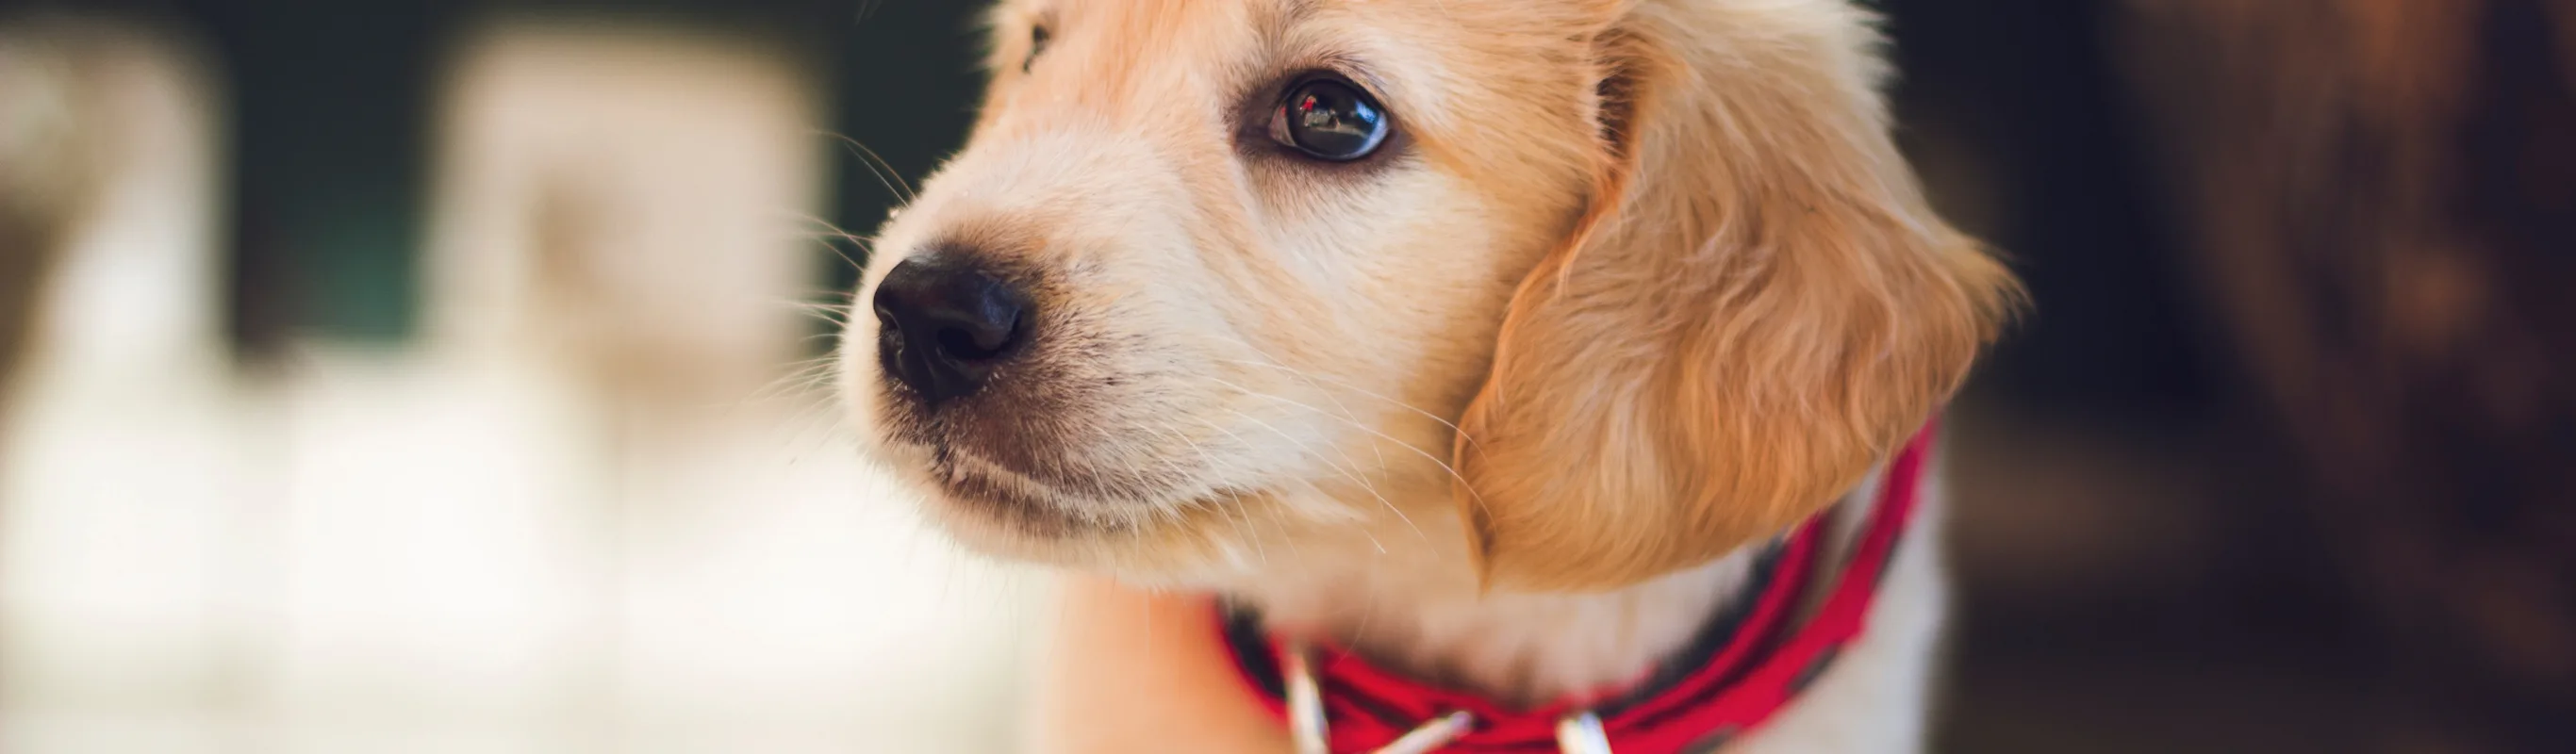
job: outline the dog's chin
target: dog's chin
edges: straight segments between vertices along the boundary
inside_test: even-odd
[[[1185,499],[1163,502],[1144,500],[1103,501],[1082,499],[1045,487],[971,454],[939,447],[880,442],[871,448],[871,456],[923,497],[925,517],[950,538],[973,551],[1000,558],[1165,583],[1193,582],[1217,567],[1228,547],[1204,535],[1215,506]],[[1241,493],[1225,492],[1222,497],[1239,500]]]

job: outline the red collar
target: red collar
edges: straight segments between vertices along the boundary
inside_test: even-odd
[[[1616,754],[1673,754],[1711,751],[1772,717],[1820,674],[1864,629],[1877,587],[1918,502],[1935,426],[1926,425],[1893,459],[1847,563],[1808,621],[1794,624],[1817,573],[1828,514],[1810,519],[1767,555],[1757,570],[1763,589],[1719,620],[1677,663],[1623,698],[1593,708]],[[1565,702],[1533,710],[1507,707],[1468,693],[1431,686],[1379,668],[1348,652],[1319,647],[1311,668],[1322,689],[1331,752],[1371,752],[1430,720],[1462,710],[1474,716],[1470,730],[1439,751],[1461,754],[1537,754],[1558,752],[1557,723],[1584,708]],[[1218,621],[1240,676],[1275,716],[1285,716],[1279,642],[1262,633],[1255,615],[1220,609]]]

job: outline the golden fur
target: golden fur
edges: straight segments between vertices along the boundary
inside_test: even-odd
[[[994,13],[993,81],[971,141],[879,235],[859,302],[894,264],[930,246],[966,248],[1025,282],[1035,309],[1032,345],[981,394],[933,415],[890,387],[876,364],[877,323],[859,316],[845,337],[844,384],[876,455],[931,495],[930,515],[968,546],[1160,589],[1220,592],[1258,607],[1274,630],[1337,641],[1411,671],[1527,701],[1594,692],[1634,676],[1680,645],[1744,582],[1743,550],[1840,500],[1950,396],[2016,297],[2008,273],[1932,214],[1889,138],[1869,17],[1837,0],[1595,0],[1537,3],[1485,0],[1010,0]],[[1288,76],[1332,69],[1371,91],[1397,124],[1383,153],[1360,163],[1316,164],[1268,149],[1252,127]],[[1065,684],[1110,684],[1182,705],[1160,668],[1188,668],[1194,639],[1108,640],[1113,630],[1163,625],[1111,604],[1162,599],[1091,583],[1070,591],[1064,639],[1113,648],[1114,662],[1058,654]],[[1118,751],[1120,717],[1101,694],[1042,695],[1043,730],[1058,749]],[[1917,545],[1919,593],[1921,635],[1872,646],[1928,646],[1938,589],[1928,552]],[[1920,686],[1919,658],[1884,683]]]
[[[1703,562],[1803,520],[1854,484],[1953,392],[2004,312],[2012,290],[2003,269],[1932,215],[1888,137],[1868,28],[1857,11],[1836,3],[1640,3],[1606,34],[1598,73],[1634,115],[1608,148],[1590,213],[1565,247],[1541,262],[1514,297],[1487,385],[1461,421],[1459,498],[1468,511],[1490,576],[1502,584],[1541,588],[1607,588]]]

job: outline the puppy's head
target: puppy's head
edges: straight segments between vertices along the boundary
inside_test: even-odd
[[[931,492],[934,515],[968,543],[1011,556],[1176,579],[1237,563],[1264,530],[1296,532],[1454,504],[1487,577],[1501,586],[1542,589],[1610,588],[1704,561],[1787,526],[1829,503],[1922,422],[1955,387],[2011,298],[2006,273],[1931,215],[1886,136],[1866,18],[1838,0],[1594,0],[1551,4],[1465,0],[1014,0],[996,11],[992,85],[971,142],[880,235],[844,348],[846,388],[878,454]]]

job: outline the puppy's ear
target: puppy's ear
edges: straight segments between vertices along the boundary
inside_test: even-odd
[[[1910,171],[1889,140],[1871,19],[1841,3],[1605,3],[1620,15],[1596,40],[1600,166],[1592,205],[1572,233],[1519,287],[1502,330],[1491,375],[1460,423],[1457,495],[1489,587],[1530,590],[1605,590],[1692,566],[1781,532],[1833,502],[1919,427],[1959,387],[1973,358],[2019,301],[2010,273],[1930,212]]]

